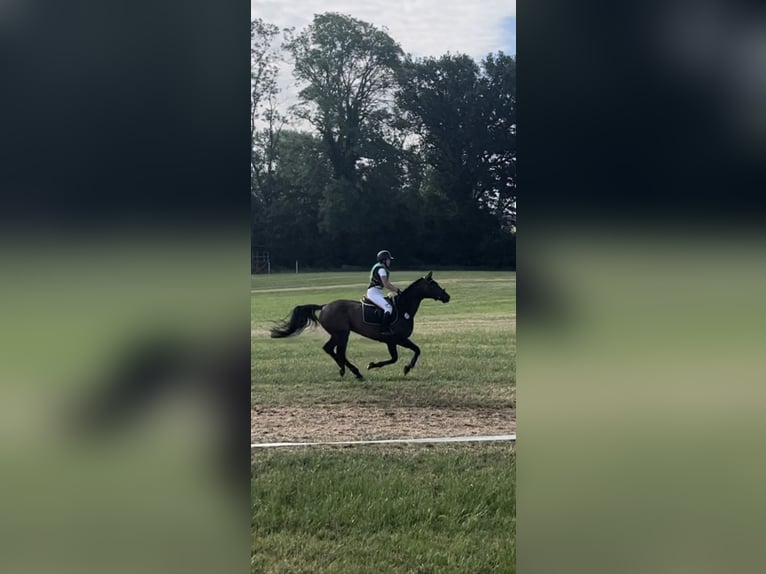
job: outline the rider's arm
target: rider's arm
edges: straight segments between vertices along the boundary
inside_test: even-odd
[[[393,285],[389,280],[387,275],[385,275],[381,274],[381,279],[384,286],[391,291],[398,293],[400,293],[400,289]]]

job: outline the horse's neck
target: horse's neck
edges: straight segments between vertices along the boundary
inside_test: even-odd
[[[405,290],[399,297],[398,304],[400,309],[407,312],[411,315],[414,316],[418,310],[421,303],[424,297],[417,293],[409,293]]]

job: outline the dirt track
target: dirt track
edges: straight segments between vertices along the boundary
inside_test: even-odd
[[[267,407],[252,409],[251,414],[251,442],[367,440],[508,434],[516,432],[515,409],[407,407],[362,407],[354,405],[330,405],[310,407]]]

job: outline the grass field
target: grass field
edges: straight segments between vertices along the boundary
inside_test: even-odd
[[[488,444],[484,445],[424,447],[420,446],[302,449],[297,451],[260,453],[255,460],[252,487],[253,515],[252,572],[302,574],[431,573],[436,574],[515,573],[515,458],[510,444]]]
[[[515,450],[511,443],[476,443],[455,445],[368,446],[254,450],[252,461],[252,573],[439,573],[515,573]],[[402,407],[468,409],[515,409],[515,273],[442,271],[433,276],[452,296],[449,304],[424,300],[417,315],[412,339],[422,348],[421,360],[406,377],[401,371],[411,352],[401,348],[399,363],[372,372],[364,369],[369,362],[388,358],[385,345],[352,334],[348,348],[349,359],[361,368],[367,380],[358,382],[349,374],[342,380],[333,361],[321,349],[328,336],[320,327],[289,339],[269,339],[268,328],[301,304],[323,304],[339,298],[359,299],[367,286],[365,273],[291,274],[253,277],[251,294],[252,400],[253,408],[314,407],[345,405],[395,410]],[[424,273],[396,272],[392,279],[402,288]]]
[[[390,405],[472,407],[515,407],[515,273],[489,272],[443,271],[433,275],[452,297],[448,304],[428,300],[423,302],[416,316],[412,339],[423,351],[417,366],[405,378],[402,369],[411,356],[411,351],[400,348],[399,362],[375,371],[365,371],[367,363],[389,358],[385,345],[351,334],[347,352],[349,359],[364,371],[366,382],[358,383],[349,372],[342,380],[334,362],[321,348],[329,336],[320,328],[308,330],[293,339],[271,340],[267,329],[298,305],[311,303],[322,304],[341,298],[360,299],[367,286],[365,273],[333,273],[254,276],[251,295],[252,341],[252,404],[258,406],[350,403],[385,406]],[[424,273],[399,272],[392,275],[396,285],[406,286]]]

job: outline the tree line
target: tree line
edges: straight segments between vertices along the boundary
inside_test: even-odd
[[[273,268],[291,267],[297,259],[305,267],[369,266],[378,250],[390,249],[402,267],[441,266],[515,268],[516,208],[516,58],[500,52],[489,54],[478,63],[466,55],[449,53],[437,58],[413,58],[383,29],[340,13],[323,13],[302,31],[283,30],[260,19],[251,20],[251,236],[253,250],[268,250]],[[288,110],[280,109],[279,67],[289,65],[300,89],[297,103]]]

